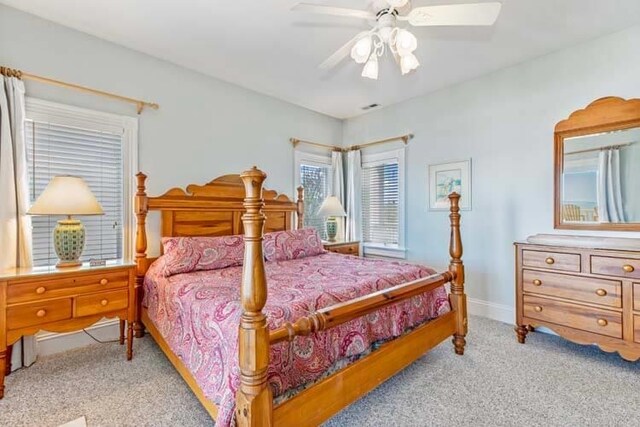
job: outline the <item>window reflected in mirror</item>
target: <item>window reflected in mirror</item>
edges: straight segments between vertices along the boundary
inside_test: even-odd
[[[564,138],[561,201],[562,223],[640,223],[640,127],[623,130],[569,138]]]

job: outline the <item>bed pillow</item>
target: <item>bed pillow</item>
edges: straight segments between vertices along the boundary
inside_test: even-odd
[[[280,261],[297,259],[319,255],[325,253],[320,236],[316,230],[312,228],[303,228],[305,229],[283,231],[268,233],[264,235],[263,251],[267,261]]]
[[[244,241],[242,235],[210,237],[168,237],[162,239],[165,263],[163,273],[166,277],[177,274],[203,270],[213,270],[242,265],[244,253]]]

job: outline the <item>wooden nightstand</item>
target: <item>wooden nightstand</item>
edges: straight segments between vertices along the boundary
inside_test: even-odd
[[[127,336],[127,361],[132,359],[133,324],[135,319],[135,264],[129,263],[115,262],[99,267],[90,267],[86,265],[74,268],[58,269],[54,267],[40,267],[12,270],[0,272],[0,398],[4,397],[4,376],[10,372],[11,346],[23,335],[32,335],[41,330],[56,332],[66,332],[79,330],[92,324],[105,317],[120,317],[120,344],[124,344],[124,321],[128,321]]]
[[[360,256],[360,241],[347,241],[349,242],[341,241],[333,242],[323,241],[323,245],[325,250],[336,253],[358,256]]]

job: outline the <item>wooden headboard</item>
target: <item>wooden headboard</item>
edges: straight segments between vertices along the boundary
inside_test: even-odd
[[[136,240],[136,261],[138,265],[138,275],[143,275],[153,259],[146,256],[147,246],[146,218],[148,211],[161,211],[161,237],[180,236],[216,236],[244,234],[243,225],[241,218],[245,210],[243,204],[245,196],[245,188],[239,175],[227,175],[219,177],[203,185],[191,184],[184,188],[172,188],[161,196],[149,197],[146,193],[146,175],[141,172],[136,175],[137,181],[137,191],[135,199],[135,211],[137,219]],[[263,190],[265,222],[265,232],[302,228],[304,207],[303,202],[303,188],[299,187],[297,193],[298,198],[295,202],[285,195],[271,190]]]

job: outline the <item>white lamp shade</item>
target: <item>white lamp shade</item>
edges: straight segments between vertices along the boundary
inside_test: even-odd
[[[318,216],[325,217],[345,217],[346,213],[340,202],[336,196],[328,196],[323,202],[318,211]]]
[[[402,58],[401,59],[401,71],[403,75],[404,75],[414,70],[420,65],[415,55],[411,54],[400,57]]]
[[[408,31],[403,29],[399,29],[396,36],[395,41],[395,47],[399,55],[403,56],[411,54],[417,47],[417,39],[413,34]]]
[[[372,44],[372,39],[369,35],[360,39],[353,47],[351,51],[351,56],[357,64],[361,64],[365,63],[369,57],[371,52]]]
[[[365,77],[376,80],[378,77],[378,63],[377,58],[374,53],[365,65],[362,72],[362,76]]]
[[[27,214],[38,215],[95,215],[104,214],[104,211],[86,183],[82,178],[73,176],[55,176],[50,182],[29,210]]]

